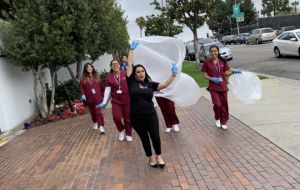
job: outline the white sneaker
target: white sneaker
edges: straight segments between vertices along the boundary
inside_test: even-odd
[[[119,141],[123,141],[125,137],[124,132],[124,130],[119,133],[119,138],[118,136],[119,140]]]
[[[166,128],[165,132],[168,133],[170,133],[171,132],[171,128]]]
[[[93,127],[93,129],[96,129],[94,130],[98,129],[98,123],[95,123]]]
[[[221,126],[220,120],[216,120],[216,123],[215,123],[218,128],[222,127]]]
[[[126,139],[129,143],[130,142],[133,140],[131,136],[126,135]]]
[[[172,127],[175,132],[179,132],[180,130],[179,126],[176,124],[174,125],[172,126],[174,127]]]
[[[100,134],[104,134],[105,132],[104,128],[102,127],[104,126],[100,126],[99,128]]]
[[[228,128],[227,125],[222,125],[222,127],[221,125],[222,129],[227,129]]]

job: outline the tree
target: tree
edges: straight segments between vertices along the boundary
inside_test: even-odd
[[[271,16],[272,11],[273,12],[273,16],[280,15],[286,15],[291,12],[292,8],[289,4],[289,0],[262,0],[262,5],[263,9],[261,10],[261,14],[269,16]]]
[[[198,66],[200,65],[199,54],[198,38],[197,29],[202,26],[203,26],[212,12],[210,11],[212,7],[214,4],[212,0],[207,1],[201,0],[166,0],[166,7],[161,7],[158,1],[154,0],[152,3],[156,5],[156,9],[160,10],[165,9],[165,13],[172,19],[173,19],[180,24],[187,26],[192,32],[194,37],[194,43],[196,62]],[[204,17],[201,13],[208,13]]]
[[[254,2],[253,4],[252,0],[244,0],[243,4],[242,2],[241,5],[241,11],[244,12],[244,21],[240,24],[245,25],[249,25],[257,23],[257,15],[258,17],[256,10],[254,6]]]
[[[207,22],[208,25],[211,30],[218,32],[221,28],[222,32],[223,33],[231,33],[230,23],[229,19],[231,19],[231,8],[228,9],[228,7],[225,1],[221,0],[216,0],[215,3],[215,5],[211,11],[210,17],[209,18]],[[223,11],[220,11],[221,10]]]
[[[295,1],[290,4],[295,7],[294,8],[295,13],[297,13],[297,6],[299,5],[299,1]]]
[[[29,2],[26,0],[19,0],[15,2],[17,8],[15,12],[14,19],[9,22],[1,22],[2,39],[6,54],[11,61],[11,62],[27,71],[32,71],[34,78],[34,91],[37,102],[38,108],[43,118],[45,118],[51,113],[54,106],[54,101],[56,74],[57,70],[61,67],[73,63],[75,59],[75,53],[73,45],[73,39],[71,34],[74,22],[72,15],[65,14],[67,11],[67,0],[53,0],[50,2],[45,2],[38,0],[32,0]],[[49,68],[50,70],[52,83],[52,93],[50,105],[50,110],[47,105],[46,87],[42,71],[43,68]]]
[[[90,16],[92,20],[92,24],[89,28],[89,32],[88,37],[89,35],[88,43],[89,45],[88,49],[88,53],[91,57],[92,62],[96,61],[99,57],[105,53],[112,53],[116,55],[116,52],[122,51],[123,49],[128,47],[128,34],[126,26],[127,22],[123,17],[124,12],[116,2],[115,0],[105,0],[107,1],[100,0],[96,0],[98,3],[90,3],[92,4],[90,8],[92,14]],[[93,2],[95,0],[89,0]]]
[[[0,19],[6,20],[9,19],[13,19],[14,17],[14,12],[15,10],[13,6],[13,0],[0,0]]]
[[[144,17],[139,17],[137,18],[136,19],[136,24],[139,26],[140,30],[140,35],[142,38],[142,32],[146,24],[146,21]]]

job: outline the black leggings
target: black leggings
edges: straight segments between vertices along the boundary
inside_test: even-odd
[[[161,144],[159,132],[159,123],[158,118],[156,112],[151,112],[153,113],[131,113],[131,122],[134,129],[136,131],[140,138],[142,142],[144,150],[147,156],[150,157],[152,154],[151,145],[149,137],[150,136],[156,155],[160,155],[161,153]]]

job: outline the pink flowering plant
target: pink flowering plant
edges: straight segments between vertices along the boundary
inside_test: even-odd
[[[55,105],[54,110],[53,108],[52,114],[49,115],[48,118],[44,119],[42,118],[40,113],[39,112],[35,113],[35,114],[31,122],[30,123],[31,126],[37,126],[63,119],[69,118],[70,117],[74,117],[80,115],[82,115],[86,113],[86,110],[83,102],[77,99],[76,98],[72,104],[72,110],[70,107],[67,101],[58,105]]]

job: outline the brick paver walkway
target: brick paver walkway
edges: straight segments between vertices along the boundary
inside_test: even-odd
[[[30,129],[7,144],[0,148],[0,190],[29,189],[76,189],[80,190],[87,189],[114,189],[118,190],[125,189],[131,190],[142,189],[233,189],[300,189],[300,162],[233,117],[228,124],[229,128],[227,131],[214,127],[214,122],[211,103],[202,97],[197,104],[188,108],[177,108],[182,127],[180,133],[166,134],[161,126],[162,152],[167,164],[165,169],[154,168],[148,167],[148,161],[144,154],[140,141],[134,132],[134,141],[130,143],[117,141],[117,131],[112,121],[110,109],[106,110],[106,119],[107,132],[104,136],[92,129],[92,123],[89,115],[62,121],[40,127]],[[161,125],[164,126],[160,111],[158,111]]]

